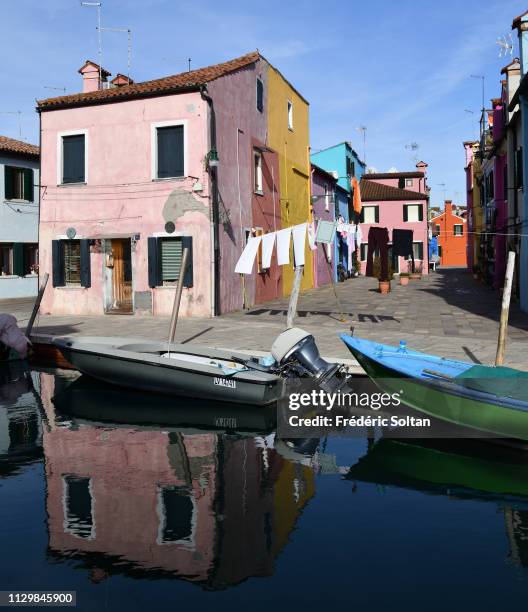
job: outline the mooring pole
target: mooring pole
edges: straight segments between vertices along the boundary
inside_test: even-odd
[[[184,280],[187,267],[189,252],[189,248],[185,247],[183,251],[179,277],[174,299],[173,308],[171,317],[168,342],[169,344],[169,353],[170,351],[170,345],[174,340],[176,329],[179,311]]]
[[[499,366],[503,364],[504,360],[509,314],[513,276],[515,261],[515,252],[510,251],[508,257],[507,267],[506,271],[502,302],[497,350],[495,362],[495,366]]]
[[[296,314],[297,310],[297,304],[301,285],[304,266],[299,266],[295,268],[295,274],[291,293],[289,303],[287,315],[287,323],[286,327],[289,328],[293,327]]]
[[[49,273],[46,272],[43,277],[42,283],[37,296],[29,321],[27,325],[25,334],[28,339],[30,339],[30,335],[38,312],[40,307],[41,302],[46,288],[49,277]]]

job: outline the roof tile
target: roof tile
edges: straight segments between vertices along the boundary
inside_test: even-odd
[[[25,142],[0,135],[0,152],[10,153],[22,156],[37,157],[39,156],[39,147]]]
[[[371,180],[366,180],[363,177],[360,184],[361,196],[362,202],[376,201],[419,200],[423,201],[428,199],[428,195],[424,193],[421,193],[409,190],[401,189],[387,185]]]

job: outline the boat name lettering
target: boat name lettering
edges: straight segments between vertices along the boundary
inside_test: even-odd
[[[235,389],[236,387],[236,381],[231,379],[227,379],[218,377],[214,377],[214,385],[226,387]]]

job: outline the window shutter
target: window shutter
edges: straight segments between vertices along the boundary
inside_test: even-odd
[[[398,186],[400,189],[404,189],[405,187],[405,181],[403,177],[400,177],[398,180]]]
[[[182,244],[181,239],[161,239],[161,281],[174,281],[179,279],[180,275],[182,259]]]
[[[365,221],[364,207],[363,206],[360,215],[360,223],[364,223]]]
[[[30,202],[33,202],[34,196],[33,198],[34,190],[34,173],[33,169],[27,168],[24,171],[24,199]]]
[[[182,249],[189,248],[189,253],[187,263],[187,267],[185,275],[183,281],[183,285],[188,288],[193,287],[193,256],[192,241],[192,237],[183,237],[181,243],[182,241]]]
[[[63,138],[63,183],[81,183],[85,181],[85,138],[84,134],[77,134],[79,135],[65,136]]]
[[[423,206],[424,205],[420,204],[418,209],[419,217],[419,221],[423,221]]]
[[[264,95],[263,87],[263,83],[261,79],[257,78],[256,85],[256,92],[257,100],[256,104],[257,108],[258,111],[263,112],[263,93]]]
[[[62,241],[58,240],[52,240],[52,283],[53,287],[57,287],[64,286],[64,254],[63,245]]]
[[[379,223],[379,206],[375,206],[375,223]]]
[[[409,206],[405,205],[403,207],[403,221],[406,222],[408,221],[408,207]]]
[[[158,286],[161,284],[160,279],[160,269],[159,246],[159,239],[155,237],[148,237],[148,273],[149,287],[153,288]]]
[[[24,247],[23,243],[14,243],[13,248],[13,274],[19,276],[24,276]]]
[[[13,199],[14,195],[13,174],[13,168],[6,165],[4,168],[5,190],[5,199],[8,200]]]
[[[91,286],[91,278],[90,245],[90,240],[86,239],[80,239],[80,282],[81,286],[87,288]]]
[[[157,128],[157,151],[158,155],[157,166],[157,178],[163,178],[180,177],[184,176],[184,129],[183,125]]]

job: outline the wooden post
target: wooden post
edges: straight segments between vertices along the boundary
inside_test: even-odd
[[[30,339],[30,335],[42,300],[49,278],[49,273],[46,272],[43,277],[42,284],[39,290],[29,321],[27,325],[25,334],[28,339]]]
[[[288,307],[287,318],[287,323],[286,327],[289,328],[293,327],[294,323],[294,319],[296,315],[297,309],[297,304],[301,285],[304,266],[299,266],[295,268],[295,274],[291,293]]]
[[[180,304],[184,280],[187,267],[189,252],[189,248],[184,248],[182,256],[182,260],[179,277],[174,300],[170,324],[168,344],[169,342],[169,353],[170,351],[170,345],[174,340]]]
[[[511,294],[512,285],[515,260],[515,252],[510,251],[508,257],[503,293],[501,314],[500,319],[499,333],[497,350],[495,362],[495,366],[499,366],[503,364],[504,360],[507,332]]]

